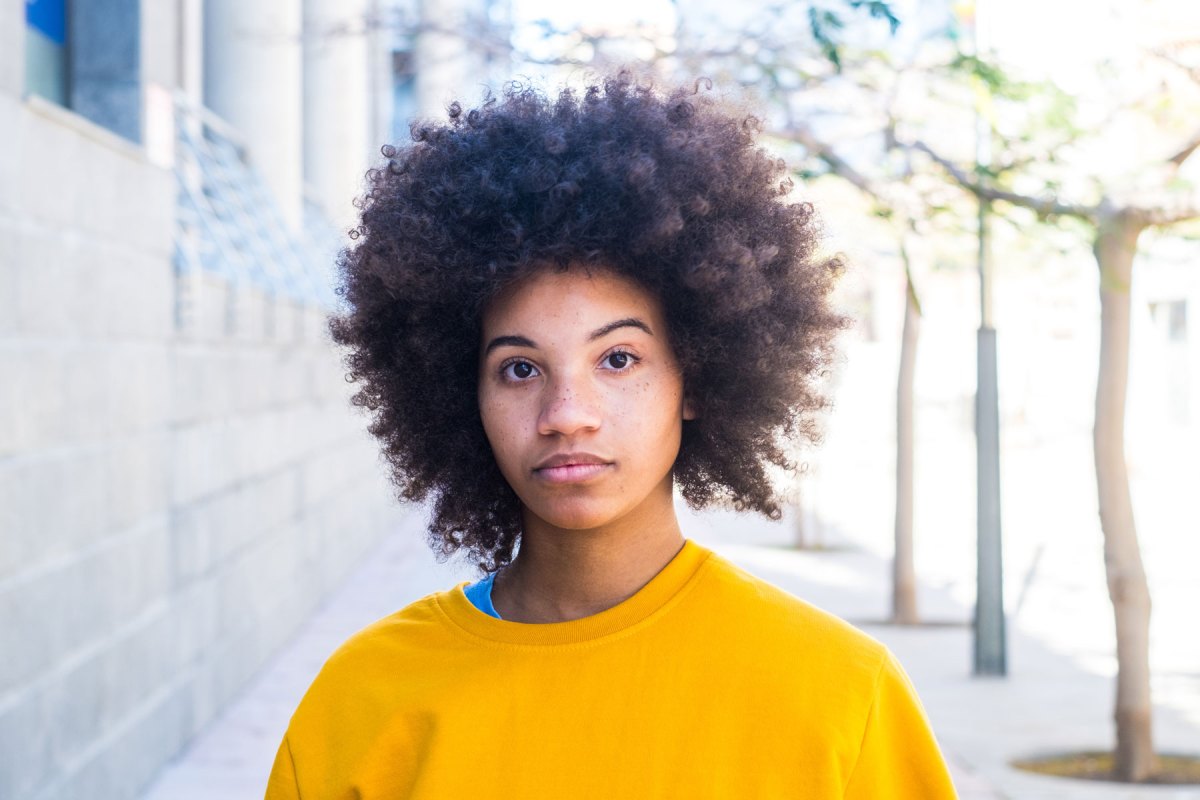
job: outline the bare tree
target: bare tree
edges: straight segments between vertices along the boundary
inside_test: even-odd
[[[1054,193],[1035,196],[999,189],[972,176],[919,140],[905,145],[926,154],[960,185],[984,201],[1006,203],[1032,210],[1042,217],[1070,217],[1086,223],[1092,231],[1092,248],[1099,271],[1101,304],[1101,343],[1093,435],[1096,476],[1108,588],[1115,614],[1118,670],[1115,713],[1117,772],[1127,781],[1143,781],[1157,769],[1152,737],[1149,650],[1150,594],[1137,535],[1125,457],[1124,436],[1130,353],[1130,289],[1139,239],[1148,228],[1163,227],[1200,218],[1200,207],[1187,202],[1171,203],[1172,192],[1163,184],[1154,205],[1125,202],[1107,194],[1096,203],[1084,205],[1061,202]],[[1173,175],[1200,145],[1200,131],[1164,163],[1168,175]]]
[[[906,187],[901,176],[892,176],[890,180],[881,181],[869,177],[836,153],[832,146],[817,137],[811,128],[794,118],[788,129],[779,133],[802,146],[809,155],[820,160],[832,174],[851,183],[875,203],[879,214],[892,220],[897,252],[905,274],[903,331],[901,337],[896,396],[896,451],[893,576],[892,588],[891,621],[898,624],[917,624],[920,620],[917,598],[913,523],[915,474],[915,372],[922,308],[914,277],[914,272],[908,240],[917,228],[916,217],[922,214],[918,199],[910,192],[902,192]]]
[[[921,306],[913,283],[912,266],[907,243],[902,240],[899,248],[906,275],[905,306],[896,401],[897,413],[896,440],[896,486],[892,608],[892,621],[901,624],[916,624],[919,620],[916,588],[917,584],[914,557],[913,535],[915,423],[914,398],[915,367],[921,316]]]

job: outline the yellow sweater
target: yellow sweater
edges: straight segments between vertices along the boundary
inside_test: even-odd
[[[690,539],[677,555],[634,596],[601,613],[564,623],[530,624],[496,619],[475,608],[462,591],[467,582],[427,596],[352,636],[326,663],[293,716],[273,768],[266,794],[268,800],[395,800],[470,800],[474,798],[637,800],[643,798],[835,798],[939,800],[956,797],[941,755],[911,682],[887,647],[852,626],[753,576]]]

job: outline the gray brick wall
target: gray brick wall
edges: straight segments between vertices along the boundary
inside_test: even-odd
[[[363,419],[350,409],[338,355],[326,338],[323,312],[203,275],[176,281],[171,260],[175,185],[171,173],[149,163],[138,148],[64,110],[13,95],[6,62],[0,60],[0,499],[0,799],[134,798],[163,763],[220,710],[371,545],[400,518]]]

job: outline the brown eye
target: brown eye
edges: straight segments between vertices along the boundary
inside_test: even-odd
[[[632,354],[624,351],[615,351],[605,356],[604,361],[613,371],[623,372],[629,370],[639,359]]]
[[[521,381],[525,380],[536,373],[536,369],[530,363],[523,361],[515,361],[504,364],[501,368],[501,373],[507,379]]]

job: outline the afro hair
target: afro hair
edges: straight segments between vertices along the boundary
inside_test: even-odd
[[[386,163],[368,171],[366,193],[356,202],[362,216],[339,260],[339,294],[347,305],[329,324],[333,340],[346,348],[347,380],[357,384],[352,403],[371,412],[370,431],[379,441],[401,500],[432,501],[427,541],[444,558],[464,548],[481,570],[492,571],[510,562],[521,535],[521,502],[500,473],[479,416],[477,391],[481,309],[500,289],[536,269],[594,265],[632,278],[659,297],[697,419],[685,421],[672,479],[683,498],[696,510],[718,501],[778,519],[782,510],[770,469],[797,470],[790,448],[798,439],[818,442],[815,413],[829,404],[819,385],[833,357],[837,333],[851,322],[831,307],[830,294],[843,267],[839,258],[819,255],[820,230],[811,204],[791,201],[787,164],[756,146],[759,120],[732,112],[715,97],[707,80],[665,92],[623,71],[589,85],[580,94],[565,88],[554,97],[514,81],[470,111],[453,102],[446,122],[414,122],[409,146],[382,148]]]

